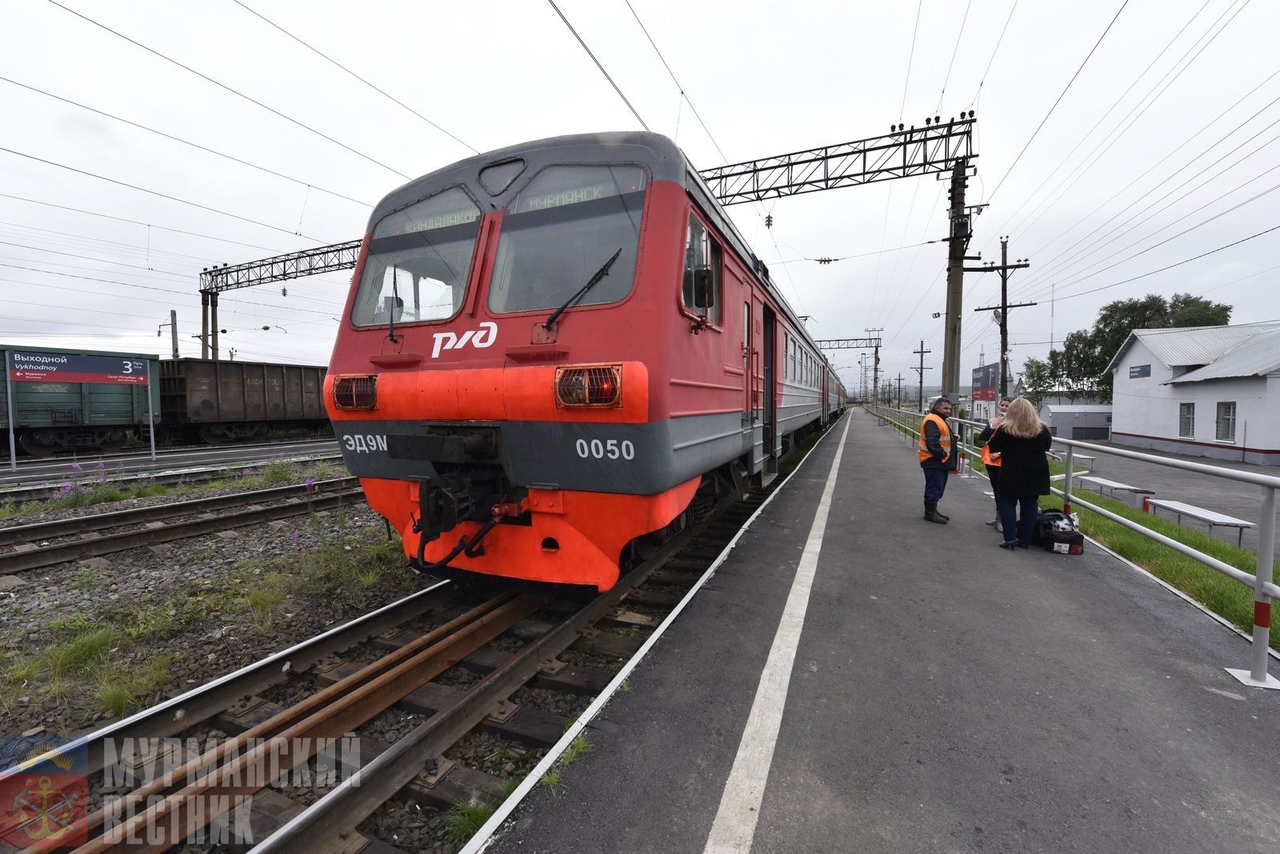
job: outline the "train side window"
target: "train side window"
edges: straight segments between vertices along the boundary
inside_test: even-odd
[[[683,274],[682,297],[683,305],[692,312],[706,318],[709,324],[719,326],[721,322],[721,288],[722,250],[698,218],[691,213],[687,232],[686,261]]]

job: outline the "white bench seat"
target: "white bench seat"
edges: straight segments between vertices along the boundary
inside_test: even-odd
[[[1113,497],[1116,490],[1123,490],[1133,492],[1147,492],[1147,490],[1109,479],[1090,475],[1082,475],[1077,478],[1082,482],[1087,482],[1096,486],[1100,495],[1103,493],[1103,489],[1110,489]]]
[[[1184,515],[1208,523],[1211,534],[1214,527],[1229,527],[1236,528],[1238,532],[1238,547],[1242,545],[1243,530],[1256,527],[1254,523],[1176,500],[1151,498],[1147,501],[1152,508],[1163,508],[1175,513],[1178,525]]]

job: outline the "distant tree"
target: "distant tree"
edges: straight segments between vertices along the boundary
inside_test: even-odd
[[[1038,407],[1046,396],[1056,389],[1052,376],[1049,362],[1029,357],[1024,364],[1024,372],[1022,378],[1024,394],[1032,403]]]
[[[1188,294],[1175,294],[1170,301],[1159,295],[1149,295],[1141,299],[1120,300],[1106,305],[1101,309],[1092,329],[1076,331],[1068,335],[1061,350],[1051,350],[1048,361],[1049,373],[1058,388],[1066,392],[1071,398],[1097,397],[1104,402],[1111,402],[1113,375],[1104,371],[1134,329],[1149,328],[1183,328],[1195,326],[1220,326],[1229,324],[1232,307]]]
[[[1173,328],[1183,328],[1201,326],[1221,326],[1229,324],[1233,307],[1223,304],[1213,303],[1205,299],[1187,294],[1175,294],[1169,304],[1169,318],[1168,327]]]

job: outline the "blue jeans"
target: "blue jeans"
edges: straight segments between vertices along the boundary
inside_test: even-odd
[[[925,479],[924,504],[932,506],[937,505],[943,495],[947,482],[948,474],[947,470],[926,467],[922,467]]]
[[[1037,495],[1021,496],[1011,496],[997,492],[995,499],[1006,541],[1015,539],[1019,542],[1029,544],[1033,538],[1039,514]],[[1017,519],[1020,511],[1021,520]]]

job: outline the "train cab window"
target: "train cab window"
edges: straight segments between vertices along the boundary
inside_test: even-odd
[[[691,213],[688,227],[682,290],[682,304],[692,312],[705,318],[710,325],[719,326],[721,322],[721,288],[722,250],[698,218]]]
[[[352,321],[355,326],[378,326],[394,323],[439,320],[453,316],[461,307],[480,222],[481,210],[467,193],[455,187],[388,215],[374,227],[360,283],[353,306]]]
[[[498,313],[559,309],[608,265],[606,271],[589,290],[571,304],[576,306],[608,304],[620,301],[631,292],[635,277],[642,211],[647,183],[647,172],[635,165],[575,166],[549,166],[534,177],[509,204],[505,215],[488,296],[489,309]]]

